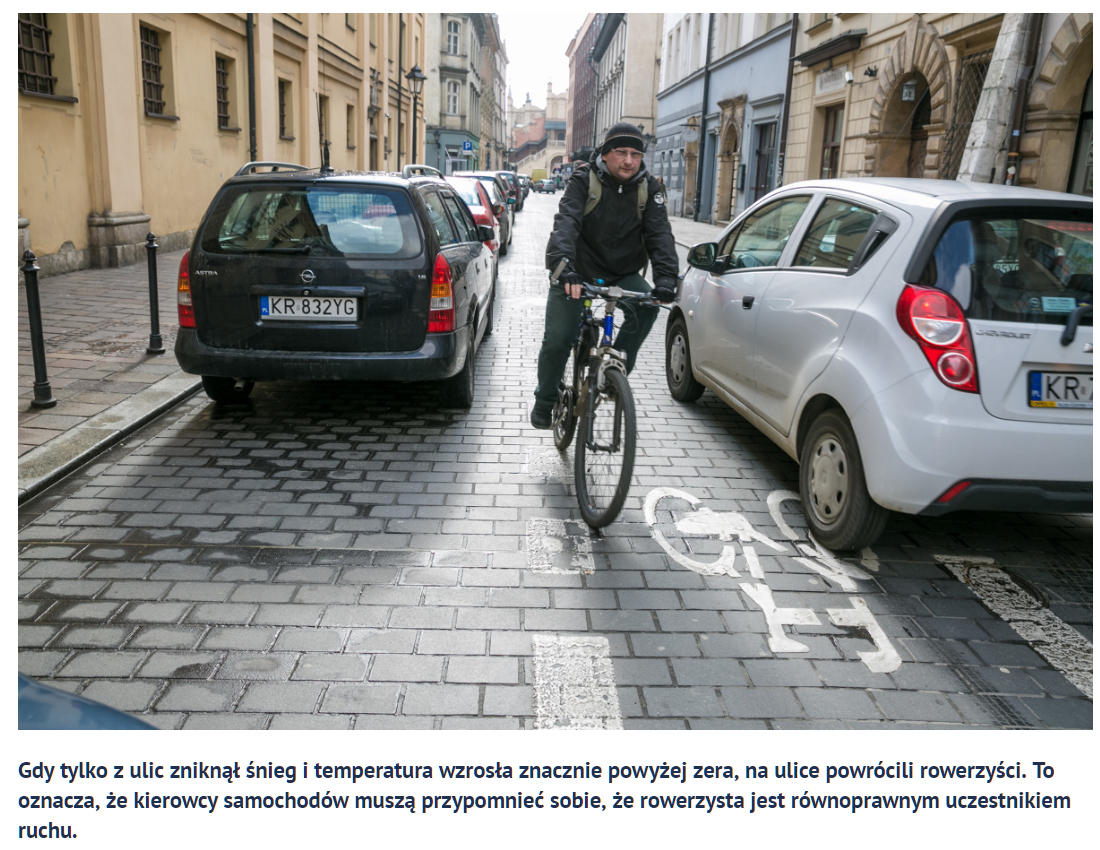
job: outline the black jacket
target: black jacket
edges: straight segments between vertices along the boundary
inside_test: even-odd
[[[631,182],[620,185],[609,173],[598,154],[593,161],[579,166],[567,182],[546,250],[546,268],[553,272],[562,258],[567,258],[571,269],[580,273],[587,282],[597,279],[611,280],[641,271],[648,259],[652,264],[654,280],[661,277],[677,277],[679,272],[678,258],[665,204],[666,196],[662,185],[647,173],[644,162]],[[594,167],[602,185],[601,201],[588,216],[583,215],[589,191],[589,171]],[[646,205],[640,221],[638,215],[638,183],[648,180]]]

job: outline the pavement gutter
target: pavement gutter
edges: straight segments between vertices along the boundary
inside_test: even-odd
[[[201,380],[180,370],[167,376],[138,393],[91,417],[80,426],[65,432],[21,456],[19,460],[18,504],[22,504],[37,495],[75,469],[81,466],[196,392],[201,388]]]

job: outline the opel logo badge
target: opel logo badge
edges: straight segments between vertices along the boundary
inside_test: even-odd
[[[315,279],[315,275],[312,270],[306,269],[301,273],[300,277],[303,282],[307,284],[312,283]]]

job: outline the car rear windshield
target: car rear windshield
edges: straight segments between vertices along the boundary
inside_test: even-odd
[[[1070,313],[1080,306],[1092,304],[1093,257],[1093,225],[1091,221],[1068,220],[1055,214],[970,218],[952,223],[942,235],[920,279],[920,283],[949,291],[961,304],[969,318],[1032,323],[1065,324]],[[1081,324],[1092,324],[1091,314],[1081,317]]]
[[[451,178],[446,181],[451,184],[459,195],[468,205],[477,206],[482,206],[482,201],[477,189],[476,181],[471,178]]]
[[[203,251],[216,254],[299,253],[317,256],[371,256],[398,259],[415,257],[421,252],[420,237],[408,197],[401,191],[379,187],[234,186],[221,197],[212,211],[203,230],[201,245]]]

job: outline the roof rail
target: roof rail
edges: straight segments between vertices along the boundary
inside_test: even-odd
[[[272,161],[254,161],[246,164],[239,169],[234,176],[240,176],[253,173],[258,169],[262,167],[270,167],[274,172],[283,169],[294,171],[302,171],[309,170],[307,166],[291,163]]]

